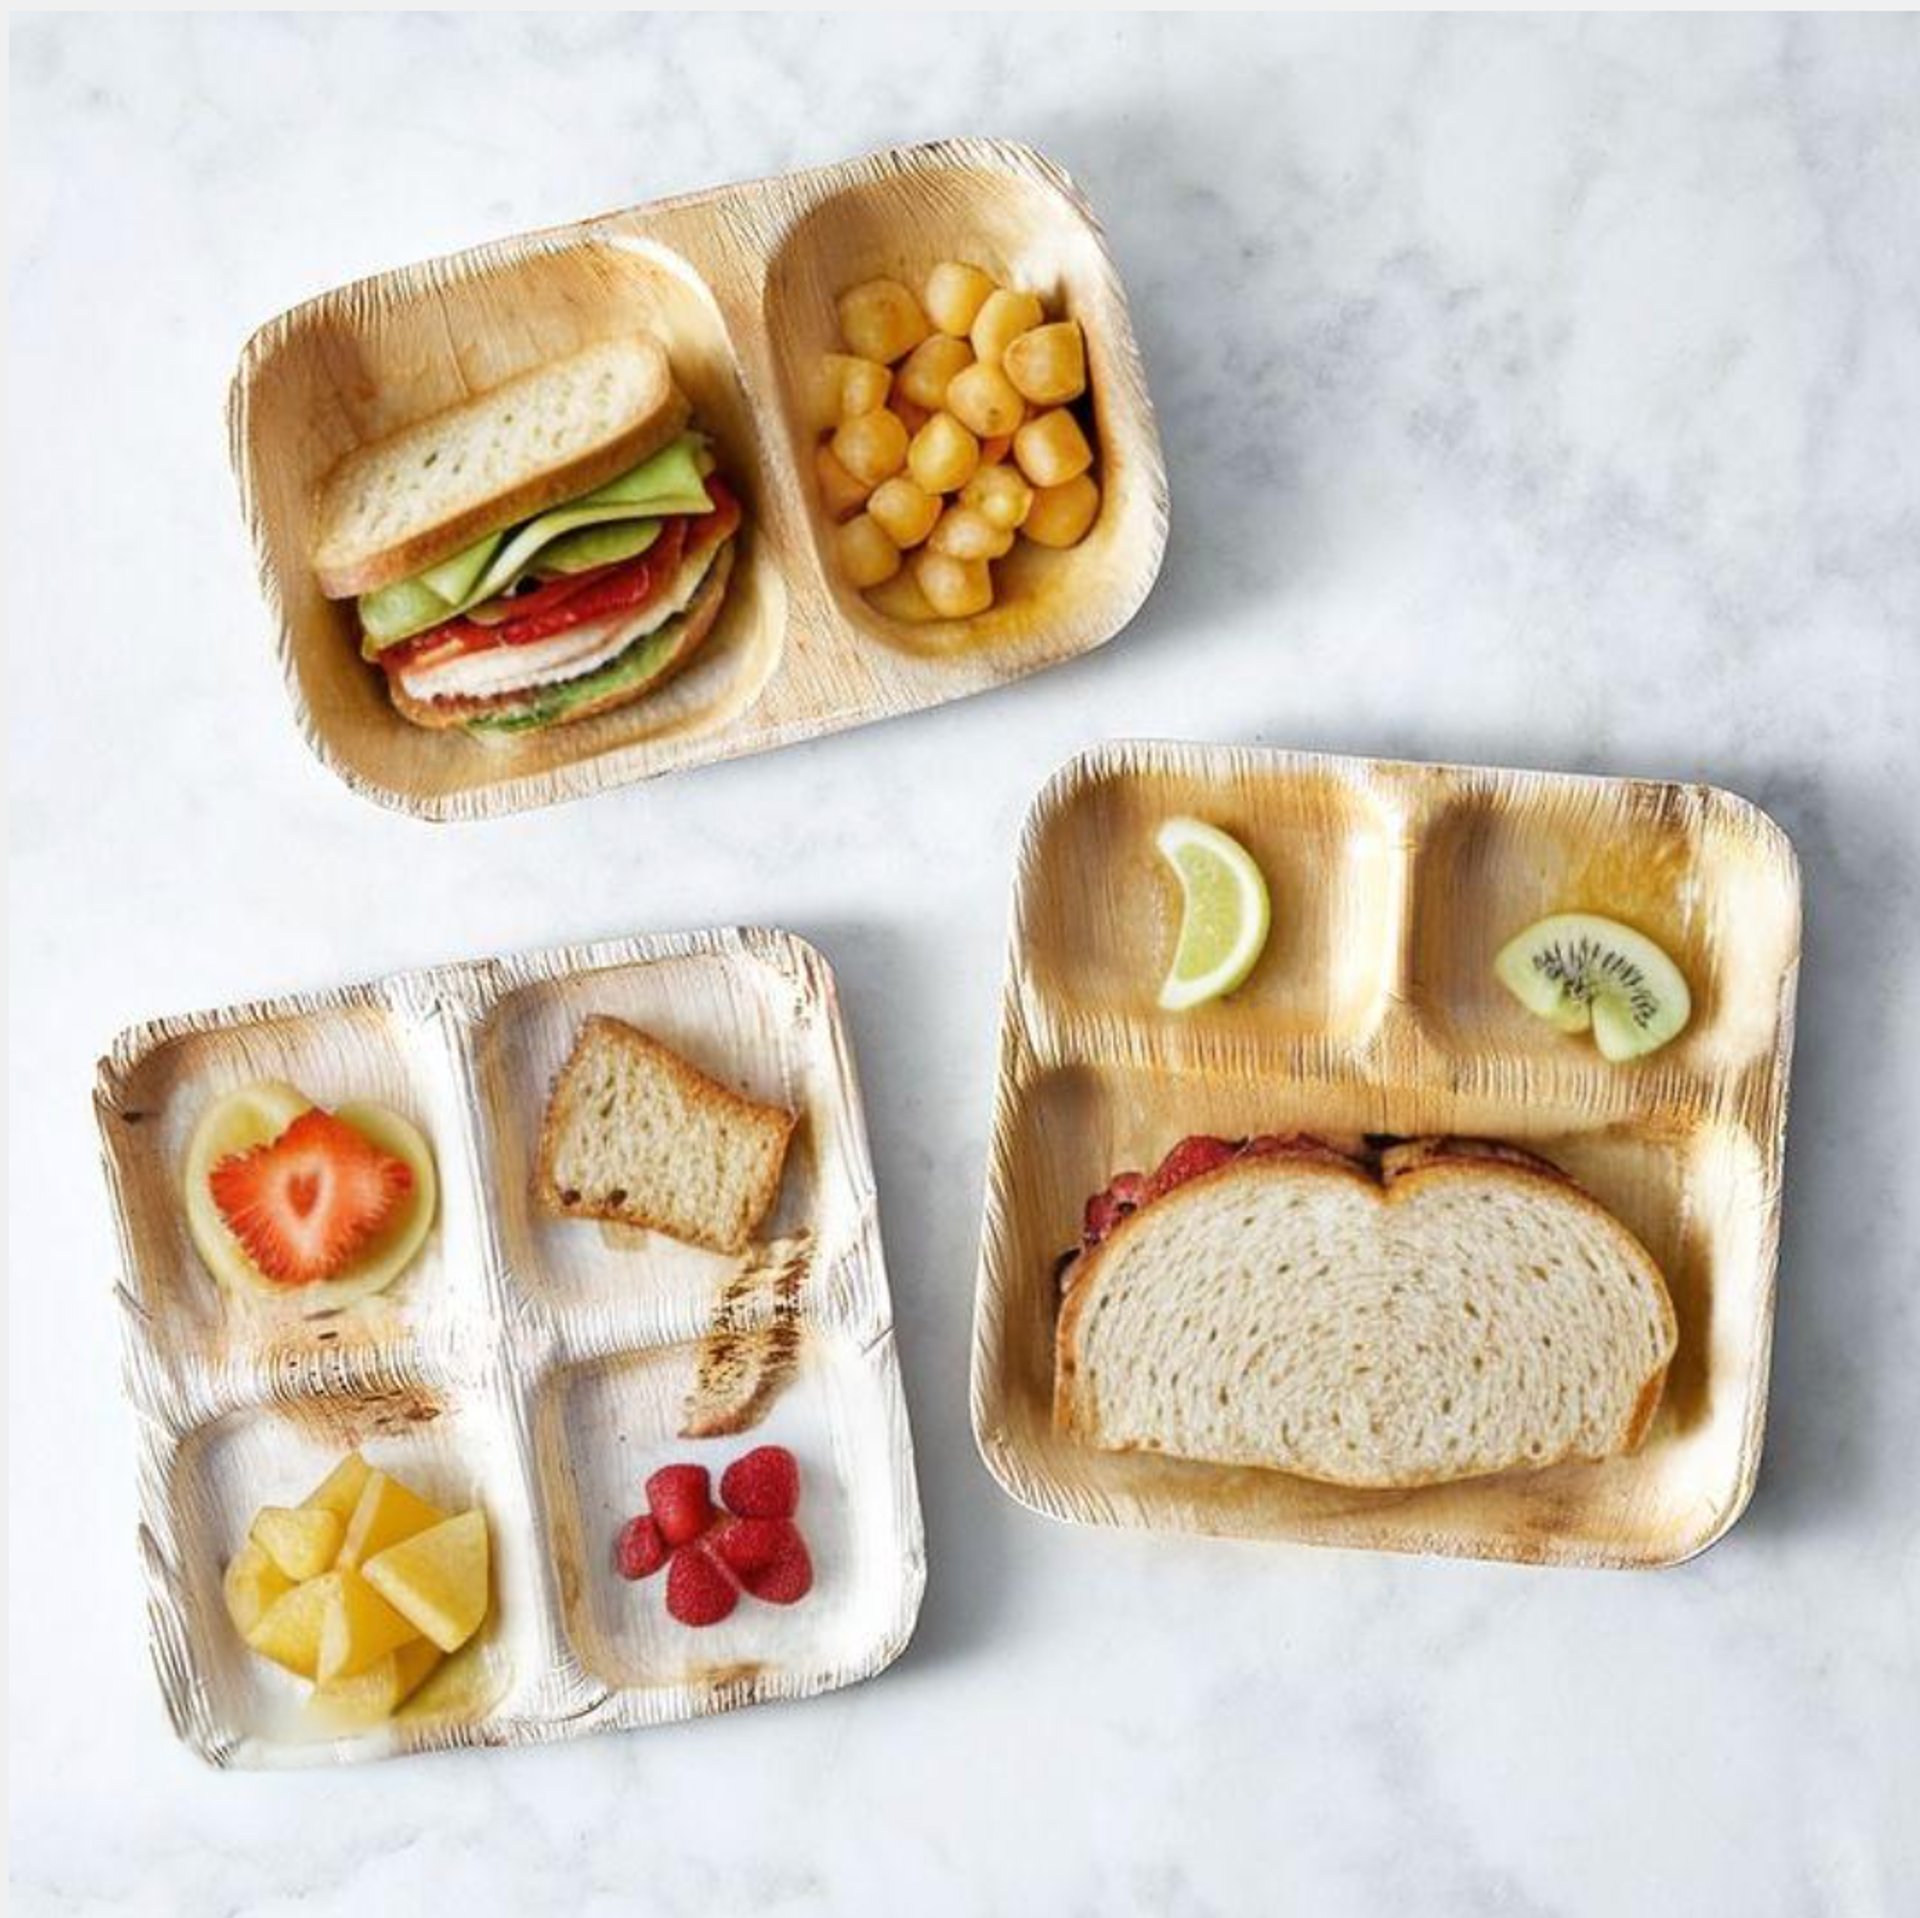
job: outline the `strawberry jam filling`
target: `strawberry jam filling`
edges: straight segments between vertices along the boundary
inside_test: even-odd
[[[1126,1218],[1181,1186],[1239,1159],[1286,1156],[1352,1163],[1345,1153],[1308,1133],[1258,1134],[1236,1140],[1201,1134],[1188,1136],[1173,1147],[1150,1174],[1131,1170],[1117,1173],[1107,1187],[1086,1202],[1080,1245],[1063,1256],[1057,1273],[1063,1284],[1077,1261],[1104,1241]]]

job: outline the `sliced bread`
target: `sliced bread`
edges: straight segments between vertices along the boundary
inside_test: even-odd
[[[1632,1450],[1651,1424],[1677,1337],[1674,1313],[1661,1271],[1630,1232],[1562,1174],[1525,1154],[1459,1142],[1420,1141],[1385,1154],[1376,1168],[1304,1153],[1239,1158],[1140,1207],[1071,1268],[1057,1329],[1055,1420],[1062,1432],[1102,1449],[1155,1451],[1215,1463],[1269,1467],[1348,1487],[1409,1487]]]
[[[776,1199],[795,1115],[775,1106],[757,1103],[722,1085],[643,1032],[610,1017],[589,1016],[553,1088],[543,1124],[535,1176],[536,1196],[554,1215],[602,1219],[649,1229],[725,1253],[741,1252]]]
[[[685,427],[690,412],[661,346],[646,335],[629,335],[596,344],[530,371],[348,454],[323,480],[316,506],[312,561],[322,592],[333,599],[357,596],[412,576],[483,537],[599,487],[664,446]]]

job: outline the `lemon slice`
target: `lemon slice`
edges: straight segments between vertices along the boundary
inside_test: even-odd
[[[221,1284],[240,1296],[294,1303],[306,1315],[328,1312],[386,1288],[416,1256],[431,1227],[436,1210],[437,1186],[432,1152],[418,1130],[396,1112],[375,1103],[352,1103],[337,1108],[337,1116],[380,1148],[404,1160],[413,1172],[413,1190],[392,1221],[336,1276],[304,1286],[280,1285],[259,1272],[229,1229],[212,1198],[208,1176],[220,1160],[270,1142],[314,1103],[286,1082],[258,1082],[220,1097],[203,1115],[191,1139],[182,1178],[182,1197],[190,1236],[206,1268]]]
[[[1166,1010],[1186,1010],[1232,991],[1246,979],[1264,948],[1270,927],[1270,903],[1264,876],[1246,849],[1226,833],[1197,819],[1182,816],[1167,820],[1156,833],[1156,847],[1175,869],[1182,889],[1182,920],[1173,964],[1160,991],[1159,1005]]]

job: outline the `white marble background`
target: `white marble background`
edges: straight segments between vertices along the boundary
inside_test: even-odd
[[[10,860],[10,1774],[14,1910],[25,1913],[1026,1913],[1901,1914],[1920,1896],[1917,1058],[1915,783],[1920,680],[1920,25],[1879,20],[1071,22],[1014,23],[318,18],[20,22],[12,32],[8,551]],[[965,1359],[1008,865],[1022,805],[1048,769],[1091,737],[1146,732],[1724,781],[1774,811],[1801,847],[1808,913],[1773,1406],[1760,1493],[1731,1540],[1686,1569],[1646,1576],[1550,1573],[1057,1530],[1011,1506],[977,1464],[965,1419]],[[147,1665],[88,1079],[96,1050],[134,1017],[559,939],[735,919],[795,926],[837,961],[864,1067],[930,1534],[932,1587],[913,1650],[867,1689],[663,1733],[297,1777],[212,1774],[172,1742]],[[391,264],[653,196],[960,130],[1028,137],[1076,171],[1105,219],[1131,288],[1172,464],[1176,531],[1162,586],[1111,650],[1001,696],[555,812],[428,829],[359,802],[305,755],[285,713],[223,463],[222,389],[249,327],[311,291]]]

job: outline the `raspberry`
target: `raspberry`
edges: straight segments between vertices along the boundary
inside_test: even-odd
[[[736,1518],[723,1519],[713,1530],[708,1539],[709,1548],[742,1581],[771,1565],[783,1550],[787,1537],[795,1531],[791,1520],[772,1518]]]
[[[811,1559],[801,1534],[791,1521],[746,1521],[769,1524],[778,1530],[771,1555],[765,1563],[741,1574],[741,1583],[755,1598],[770,1604],[783,1605],[795,1603],[810,1591],[813,1580]]]
[[[737,1605],[738,1589],[732,1577],[701,1542],[680,1545],[672,1554],[667,1574],[666,1603],[669,1612],[678,1622],[696,1629],[716,1624],[730,1615]]]
[[[748,1452],[727,1467],[719,1484],[722,1502],[738,1517],[756,1519],[791,1519],[797,1508],[800,1487],[797,1463],[790,1451],[778,1445],[765,1445]]]
[[[619,1534],[615,1550],[616,1568],[622,1578],[641,1581],[659,1571],[668,1560],[668,1547],[656,1521],[650,1513],[641,1513],[629,1521]]]
[[[715,1517],[711,1500],[708,1468],[694,1464],[673,1464],[657,1470],[647,1479],[645,1489],[651,1513],[666,1544],[677,1547],[699,1538]]]

